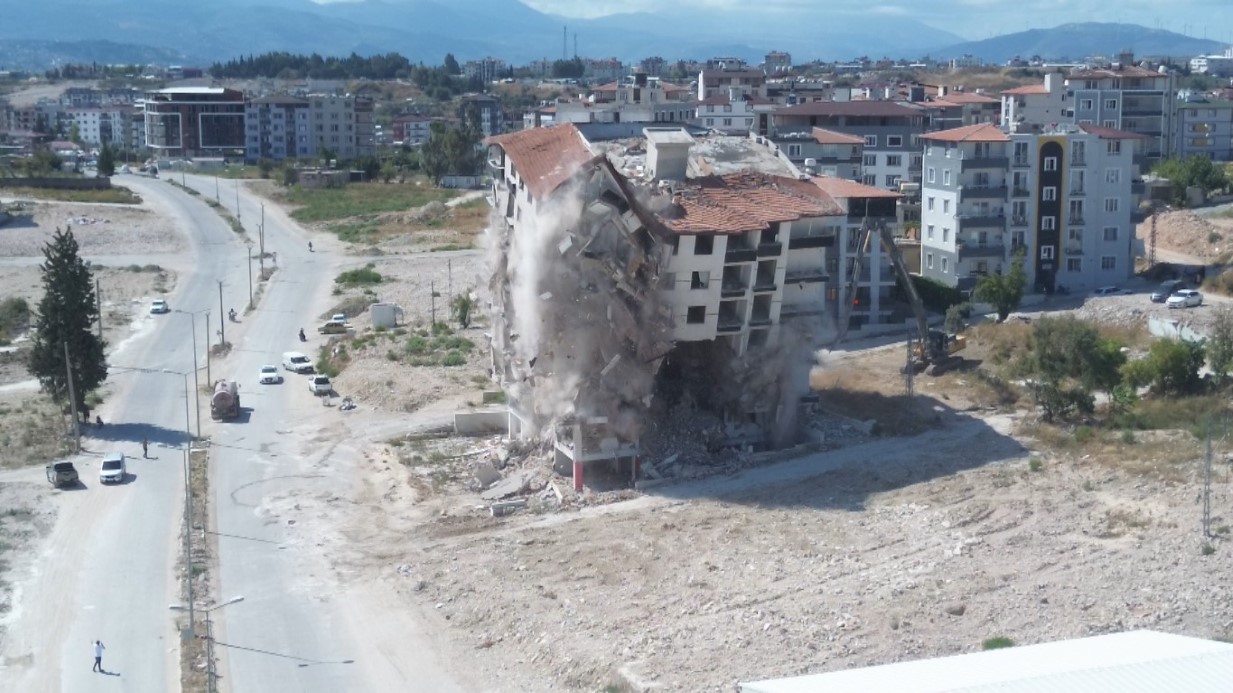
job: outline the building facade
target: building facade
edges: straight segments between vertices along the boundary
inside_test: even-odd
[[[244,94],[238,90],[210,87],[183,87],[159,90],[148,94],[144,104],[144,120],[147,146],[159,157],[186,158],[197,156],[225,156],[245,149],[245,113]]]
[[[309,100],[290,96],[277,95],[251,99],[245,103],[246,146],[245,160],[251,164],[263,159],[279,161],[291,158],[308,158],[312,147],[307,133],[309,108]]]
[[[865,141],[863,137],[814,127],[810,132],[788,132],[770,140],[794,164],[810,175],[824,175],[855,181],[863,181],[863,158]]]
[[[1191,101],[1177,105],[1177,111],[1175,141],[1177,145],[1176,154],[1183,158],[1195,155],[1205,156],[1215,161],[1233,161],[1233,101]]]
[[[1143,136],[1094,126],[1058,125],[1038,132],[1014,133],[992,125],[977,125],[925,135],[924,171],[921,220],[921,275],[964,290],[972,289],[983,275],[1006,272],[1021,253],[1030,291],[1051,293],[1060,287],[1080,291],[1123,281],[1133,273],[1135,240],[1132,216],[1135,199],[1130,185],[1135,171],[1134,146]]]
[[[480,131],[487,138],[504,132],[504,117],[500,102],[496,97],[488,94],[468,94],[461,97],[457,115],[461,119],[468,117],[468,113],[473,113],[478,119]]]
[[[884,101],[852,101],[807,103],[782,108],[774,112],[769,136],[775,141],[791,133],[811,133],[816,128],[862,137],[863,141],[862,182],[867,185],[897,191],[900,182],[920,181],[919,138],[924,131],[925,121],[922,110],[904,104]]]

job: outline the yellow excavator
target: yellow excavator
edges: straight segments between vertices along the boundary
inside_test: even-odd
[[[922,371],[931,376],[939,375],[962,363],[962,358],[954,355],[966,347],[966,337],[928,327],[927,313],[902,255],[889,229],[883,224],[879,224],[876,232],[907,295],[917,324],[918,335],[913,348],[913,361],[903,369],[912,368],[914,373]],[[859,231],[857,251],[837,327],[837,335],[832,345],[832,349],[846,336],[857,282],[861,272],[865,254],[874,232],[867,219]]]

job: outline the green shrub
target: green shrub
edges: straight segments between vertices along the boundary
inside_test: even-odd
[[[351,287],[369,286],[382,283],[384,281],[384,277],[374,269],[375,265],[370,263],[364,267],[343,272],[335,280],[336,284]]]
[[[1095,438],[1096,432],[1093,428],[1086,426],[1080,426],[1075,429],[1073,434],[1075,441],[1082,444],[1092,441]]]
[[[457,350],[451,350],[446,354],[442,360],[442,365],[451,367],[464,365],[466,361],[465,357]]]
[[[29,326],[31,314],[28,302],[22,297],[9,297],[0,302],[0,340],[8,341],[15,337]]]
[[[984,641],[982,646],[984,650],[990,650],[1014,647],[1014,642],[1010,638],[1002,636],[990,638]]]
[[[416,335],[408,339],[405,347],[408,354],[419,355],[427,353],[430,349],[430,345],[426,338]]]

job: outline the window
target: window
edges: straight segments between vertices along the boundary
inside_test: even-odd
[[[1044,162],[1043,171],[1058,171],[1058,157],[1045,157]]]
[[[950,230],[949,228],[943,227],[942,232],[942,237],[941,239],[943,243],[949,242],[949,238]]]
[[[676,235],[671,236],[672,255],[677,255],[679,250],[679,245],[680,237]]]
[[[1118,227],[1105,227],[1103,230],[1103,237],[1104,241],[1111,242],[1118,240]]]
[[[1042,201],[1057,201],[1057,188],[1054,186],[1047,186],[1042,189]]]
[[[1055,256],[1055,247],[1051,245],[1042,245],[1040,248],[1040,260],[1053,260]]]
[[[941,273],[948,273],[948,259],[945,255],[940,259]]]
[[[942,209],[943,213],[950,213],[950,199],[943,199],[943,207]]]
[[[1115,184],[1120,182],[1120,169],[1110,168],[1106,170],[1106,182]]]
[[[878,139],[876,135],[866,135],[864,137],[865,147],[876,147]]]
[[[926,253],[926,267],[929,269],[933,269],[934,264],[933,259],[933,253]]]
[[[799,144],[788,144],[788,156],[791,158],[796,157],[800,157],[802,152],[801,145]]]
[[[1092,99],[1082,99],[1079,101],[1080,109],[1085,110],[1092,110],[1094,106],[1094,103]]]
[[[876,186],[876,175],[864,175],[862,179],[863,184],[871,186]]]
[[[1066,263],[1066,271],[1071,272],[1081,272],[1081,258],[1067,258]]]
[[[686,322],[689,324],[701,324],[705,323],[706,315],[706,306],[690,306],[687,310],[687,317]]]
[[[1102,123],[1104,127],[1112,129],[1117,129],[1117,120],[1106,119]]]
[[[934,237],[934,232],[935,226],[931,224],[927,226],[927,239],[931,241]]]
[[[935,183],[935,168],[930,166],[927,170],[927,183]],[[932,207],[929,208],[932,209]]]
[[[902,155],[887,155],[886,160],[886,165],[889,167],[898,167],[902,166]]]
[[[1111,270],[1115,270],[1117,265],[1115,256],[1101,256],[1101,269],[1106,271]]]
[[[876,166],[876,155],[870,154],[864,154],[862,161],[864,166]]]
[[[709,272],[701,271],[696,271],[691,273],[691,290],[706,290],[709,286]]]
[[[885,186],[888,188],[893,188],[897,187],[900,179],[900,175],[886,175],[885,178]]]
[[[1119,198],[1105,198],[1105,212],[1115,213],[1119,210]]]
[[[1056,230],[1056,217],[1051,215],[1041,216],[1041,231],[1051,231]]]
[[[902,147],[902,136],[895,136],[887,136],[887,147]]]
[[[670,272],[663,275],[661,287],[666,291],[671,291],[675,289],[676,278],[676,274]]]
[[[1110,155],[1120,155],[1121,151],[1121,144],[1120,140],[1110,140],[1106,142],[1106,152]]]
[[[927,211],[933,211],[935,207],[935,197],[931,196],[927,198]]]
[[[1083,238],[1083,229],[1079,228],[1070,228],[1068,231],[1068,240],[1072,241],[1078,244],[1082,244]]]
[[[727,113],[733,112],[732,111],[732,105],[730,104],[724,104],[723,111]]]
[[[706,234],[702,234],[695,237],[694,255],[711,255],[713,252],[713,245],[714,239],[713,235]]]
[[[732,118],[723,118],[723,125],[726,126],[731,126],[732,124]]]
[[[943,185],[947,186],[951,185],[951,171],[948,169],[943,169]]]
[[[709,113],[714,113],[714,106],[712,105],[707,105],[706,108],[706,112]]]
[[[1116,99],[1106,99],[1104,102],[1104,108],[1108,110],[1116,110],[1118,107],[1118,103]]]

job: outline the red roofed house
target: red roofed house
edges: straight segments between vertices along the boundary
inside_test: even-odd
[[[1002,92],[1001,125],[1010,127],[1020,123],[1041,125],[1056,122],[1067,122],[1069,117],[1064,113],[1070,106],[1065,96],[1065,78],[1061,73],[1047,73],[1043,83],[1015,88]]]

